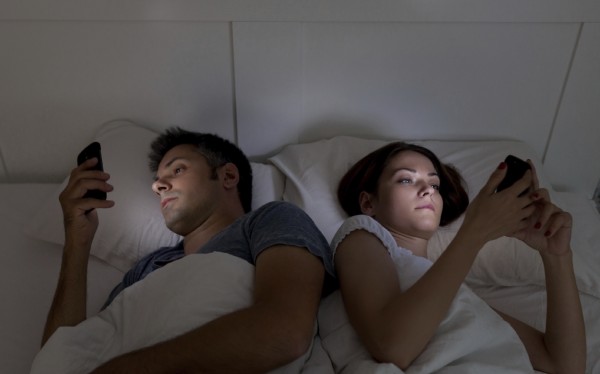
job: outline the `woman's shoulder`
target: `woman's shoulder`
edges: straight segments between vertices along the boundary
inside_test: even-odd
[[[381,224],[371,217],[366,215],[357,215],[346,218],[338,230],[336,235],[342,232],[346,231],[351,232],[358,229],[363,229],[369,231],[373,231],[386,230]]]
[[[334,236],[330,245],[334,255],[337,248],[351,233],[357,230],[363,230],[368,232],[377,237],[391,254],[397,246],[395,241],[389,231],[373,218],[366,215],[356,215],[348,218],[344,221]]]

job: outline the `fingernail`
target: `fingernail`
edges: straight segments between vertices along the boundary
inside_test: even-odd
[[[535,229],[537,229],[541,228],[541,223],[539,222],[537,222],[534,226]]]
[[[498,169],[504,169],[506,168],[506,164],[505,162],[501,162],[498,167]]]

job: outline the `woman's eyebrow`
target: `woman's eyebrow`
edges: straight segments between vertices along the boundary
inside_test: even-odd
[[[392,174],[396,175],[395,174],[401,171],[407,171],[413,173],[417,173],[416,169],[414,169],[407,167],[400,167],[392,170]],[[431,172],[430,172],[426,175],[431,176],[439,176],[437,172],[435,171]]]

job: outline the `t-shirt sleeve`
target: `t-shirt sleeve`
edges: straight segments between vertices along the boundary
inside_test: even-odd
[[[331,243],[332,257],[333,258],[339,245],[347,235],[356,230],[364,230],[376,236],[387,249],[388,253],[392,254],[397,246],[395,241],[389,232],[374,219],[366,215],[356,215],[345,220],[334,236]]]
[[[314,255],[322,259],[326,270],[330,275],[334,274],[330,248],[326,240],[311,218],[301,209],[295,205],[285,202],[272,202],[262,207],[251,219],[246,222],[247,227],[245,229],[254,261],[263,250],[276,245],[285,245],[305,248]]]

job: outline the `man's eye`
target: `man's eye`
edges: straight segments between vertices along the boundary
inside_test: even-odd
[[[179,167],[174,169],[174,174],[176,174],[176,175],[181,173],[182,171],[183,173],[183,168]]]

